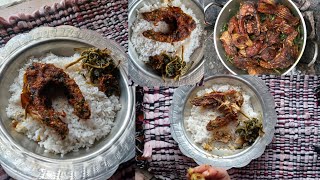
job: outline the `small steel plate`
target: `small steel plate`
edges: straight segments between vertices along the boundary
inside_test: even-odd
[[[202,35],[200,45],[193,53],[190,60],[194,62],[190,70],[177,81],[167,78],[164,81],[161,76],[158,75],[141,60],[140,61],[139,56],[131,42],[131,38],[132,30],[131,28],[135,21],[137,16],[138,10],[147,4],[153,4],[157,2],[153,0],[136,0],[130,4],[129,15],[129,55],[130,59],[129,64],[129,75],[132,80],[138,85],[151,87],[156,86],[174,86],[189,85],[193,85],[201,81],[203,77],[204,69],[203,62],[204,64],[203,54],[204,56],[204,35]],[[197,0],[181,1],[188,8],[192,9],[198,20],[199,18],[200,24],[204,30],[204,14],[203,7]]]
[[[0,70],[0,149],[1,152],[0,159],[3,166],[11,176],[20,179],[96,179],[110,177],[121,163],[127,160],[129,156],[133,158],[134,146],[134,90],[128,86],[127,71],[127,57],[125,52],[120,45],[113,41],[106,39],[98,33],[90,30],[83,30],[70,26],[60,26],[55,28],[49,27],[45,27],[37,28],[26,34],[19,35],[12,38],[0,52],[2,63]],[[109,135],[96,142],[89,150],[82,149],[77,152],[71,152],[63,156],[53,154],[44,152],[44,148],[40,147],[37,143],[29,139],[24,135],[16,132],[11,125],[11,121],[6,114],[6,109],[10,97],[9,88],[18,74],[18,70],[23,67],[31,56],[38,57],[42,56],[49,52],[61,56],[71,56],[75,53],[73,48],[86,47],[109,48],[114,54],[114,60],[120,60],[120,85],[121,91],[120,102],[122,106],[121,110],[117,113],[115,124]]]
[[[200,87],[196,86],[188,86],[180,87],[174,92],[173,101],[170,112],[171,133],[174,139],[178,142],[180,150],[187,156],[194,159],[199,164],[207,164],[228,169],[234,167],[242,167],[247,165],[252,160],[261,156],[263,153],[267,145],[271,142],[274,135],[277,118],[273,96],[269,93],[268,89],[262,80],[257,77],[245,76],[222,75],[218,76],[212,76],[206,79],[204,85]],[[200,144],[194,142],[190,133],[186,130],[185,119],[189,117],[192,106],[190,100],[194,98],[199,90],[209,88],[214,84],[227,84],[235,86],[240,86],[242,90],[251,96],[251,103],[254,111],[262,113],[263,119],[263,126],[265,133],[262,137],[258,137],[254,144],[249,147],[239,150],[215,150],[211,152],[208,152],[203,149]]]

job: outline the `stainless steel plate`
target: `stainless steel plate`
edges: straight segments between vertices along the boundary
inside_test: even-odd
[[[1,51],[0,56],[4,60],[0,70],[0,147],[1,151],[0,160],[2,164],[15,177],[19,179],[33,179],[37,178],[46,179],[88,179],[92,178],[96,179],[109,177],[114,173],[120,163],[128,159],[134,151],[134,94],[133,89],[128,86],[127,71],[127,57],[123,49],[115,42],[104,38],[98,33],[88,30],[82,30],[69,26],[61,26],[56,28],[43,27],[33,30],[29,33],[17,36],[10,40]],[[108,48],[115,54],[114,59],[121,61],[120,70],[121,74],[120,79],[121,96],[120,101],[122,108],[117,114],[115,125],[112,129],[111,133],[101,140],[96,142],[89,150],[82,149],[78,152],[71,152],[62,157],[51,153],[45,153],[43,148],[22,134],[18,133],[12,128],[11,121],[6,115],[5,111],[8,104],[8,100],[11,96],[8,89],[18,75],[18,70],[23,67],[31,56],[39,57],[51,52],[59,56],[70,56],[74,54],[74,48],[79,47],[93,47]]]
[[[204,63],[203,57],[204,47],[204,36],[202,36],[200,41],[200,45],[193,53],[189,61],[194,61],[194,62],[191,68],[186,74],[181,77],[179,81],[174,81],[176,80],[166,78],[165,81],[150,68],[141,60],[140,61],[139,56],[131,42],[131,34],[132,30],[131,28],[135,21],[137,16],[138,10],[142,7],[147,4],[154,4],[159,1],[151,0],[136,0],[130,4],[129,8],[129,54],[130,58],[129,67],[129,75],[132,80],[137,84],[141,86],[147,86],[151,87],[156,86],[172,86],[189,85],[193,85],[197,83],[202,79],[204,71],[203,63]],[[203,30],[204,28],[204,17],[203,6],[196,0],[181,1],[187,7],[192,9],[197,18],[200,22]]]
[[[175,91],[173,98],[173,103],[169,113],[171,126],[171,133],[173,137],[178,143],[179,147],[183,154],[194,159],[199,164],[209,164],[218,167],[228,168],[246,166],[250,161],[262,155],[267,145],[271,142],[274,135],[275,127],[277,119],[273,97],[269,92],[265,84],[258,77],[242,76],[220,75],[222,76],[213,76],[206,79],[204,86],[200,87],[195,86],[193,87],[188,86],[180,87]],[[262,137],[257,138],[254,144],[249,147],[239,150],[215,150],[209,153],[202,148],[200,144],[195,143],[191,137],[190,132],[186,131],[185,119],[189,117],[192,106],[189,101],[194,98],[199,90],[205,89],[210,87],[214,84],[227,84],[241,87],[246,93],[251,96],[251,100],[252,106],[256,112],[261,112],[263,115],[263,125],[265,133]]]

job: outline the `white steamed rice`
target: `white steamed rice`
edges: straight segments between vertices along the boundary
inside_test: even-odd
[[[149,57],[152,56],[158,55],[164,52],[170,53],[173,52],[180,56],[182,44],[184,47],[184,61],[189,62],[191,56],[195,49],[199,47],[202,31],[201,27],[200,22],[196,17],[192,10],[188,8],[179,0],[172,0],[172,6],[180,7],[184,12],[192,17],[195,21],[197,25],[195,29],[191,33],[190,37],[182,41],[173,43],[160,42],[149,39],[143,36],[143,32],[147,30],[153,29],[159,32],[159,31],[164,32],[168,31],[168,25],[164,22],[159,22],[157,26],[154,25],[153,22],[149,22],[143,19],[141,13],[145,12],[149,12],[158,9],[162,7],[167,7],[167,3],[162,3],[158,2],[154,4],[145,4],[142,8],[138,10],[138,14],[137,18],[132,27],[132,32],[131,41],[134,47],[139,55],[139,59],[145,62],[149,62]]]
[[[191,115],[185,120],[186,126],[186,130],[190,132],[191,134],[191,138],[195,141],[193,142],[198,143],[202,145],[209,142],[212,136],[210,131],[207,131],[206,126],[209,122],[209,121],[214,119],[218,116],[222,114],[217,111],[213,111],[212,109],[208,108],[203,108],[200,106],[193,106],[191,109]],[[243,96],[244,100],[244,102],[241,108],[241,111],[249,117],[252,118],[258,118],[260,114],[254,111],[253,107],[252,106],[250,98],[251,98],[246,92],[242,91],[241,87],[228,85],[215,84],[210,88],[205,89],[198,92],[197,93],[197,97],[202,96],[208,93],[215,91],[225,92],[229,90],[235,90],[241,92]],[[213,147],[217,147],[215,143],[215,142],[212,143]],[[235,130],[234,128],[233,131]]]
[[[96,87],[86,82],[83,76],[79,72],[81,64],[79,63],[69,68],[65,71],[78,85],[90,107],[91,113],[90,119],[84,120],[80,120],[73,112],[73,107],[67,102],[66,98],[60,97],[53,99],[53,105],[54,109],[60,112],[63,111],[67,114],[63,121],[68,124],[69,133],[63,141],[60,136],[54,132],[54,130],[43,125],[38,121],[33,119],[29,116],[24,120],[24,110],[21,106],[20,96],[23,86],[23,78],[26,68],[33,62],[37,62],[54,64],[57,67],[64,68],[65,65],[80,57],[80,55],[76,54],[71,57],[59,57],[52,54],[48,54],[42,58],[33,58],[19,71],[19,75],[10,87],[11,98],[9,100],[9,104],[6,110],[8,117],[19,122],[16,127],[15,130],[26,135],[30,139],[36,141],[40,146],[45,148],[46,152],[61,153],[61,155],[65,154],[71,151],[77,151],[81,148],[88,148],[92,146],[96,140],[98,140],[110,133],[113,126],[117,111],[121,110],[121,105],[119,101],[119,97],[114,96],[108,97]]]

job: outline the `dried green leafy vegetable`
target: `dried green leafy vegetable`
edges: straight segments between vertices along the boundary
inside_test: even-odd
[[[237,125],[236,133],[239,134],[239,135],[247,145],[252,145],[258,137],[263,135],[264,134],[263,129],[263,125],[261,119],[255,118],[251,118],[253,119],[250,119],[240,122],[238,126]]]
[[[164,78],[172,78],[175,80],[177,80],[189,70],[192,65],[192,63],[188,64],[181,58],[179,56],[175,55],[170,55],[166,53],[162,53],[159,55],[149,57],[149,62],[145,63],[149,66]]]
[[[81,57],[66,66],[66,69],[80,62],[81,62],[83,68],[87,70],[89,79],[92,84],[99,86],[99,90],[103,92],[108,96],[115,95],[120,95],[119,83],[117,79],[119,78],[119,71],[111,56],[111,51],[107,49],[89,48],[78,48],[74,50],[81,52]]]

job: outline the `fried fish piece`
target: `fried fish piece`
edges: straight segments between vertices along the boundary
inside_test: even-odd
[[[239,16],[239,29],[241,34],[253,34],[257,36],[260,34],[261,27],[260,20],[257,10],[253,2],[247,1],[240,5]]]
[[[229,122],[233,121],[238,120],[237,114],[235,113],[229,113],[224,116],[219,116],[215,119],[214,120],[210,120],[210,122],[206,125],[206,129],[209,131],[212,131],[216,129],[224,126],[228,124],[229,124]]]
[[[147,38],[157,41],[170,43],[177,42],[181,41],[189,37],[191,33],[196,27],[196,23],[191,16],[190,16],[183,12],[181,8],[177,7],[173,7],[169,6],[170,7],[165,7],[154,10],[154,11],[142,13],[142,15],[145,20],[154,22],[155,26],[158,22],[162,21],[166,22],[169,25],[170,29],[168,33],[158,32],[157,32],[153,30],[148,30],[142,33]]]
[[[228,90],[230,91],[222,92],[213,92],[206,94],[203,96],[194,98],[190,103],[196,106],[203,106],[212,108],[217,110],[224,114],[224,116],[219,116],[213,120],[210,120],[206,127],[207,131],[213,131],[218,128],[224,127],[232,121],[238,120],[238,113],[244,101],[242,94],[240,92],[233,90]]]
[[[277,54],[275,58],[269,61],[260,61],[260,66],[267,69],[275,69],[277,68],[282,69],[290,67],[294,62],[295,56],[294,49],[291,47],[285,46],[281,48],[279,53]]]
[[[66,116],[64,112],[56,112],[52,106],[52,101],[48,91],[52,90],[55,88],[61,88],[64,90],[64,94],[67,96],[68,102],[74,107],[74,112],[79,118],[84,119],[89,119],[91,114],[90,108],[76,82],[72,79],[61,69],[51,64],[39,63],[32,63],[27,69],[24,75],[24,83],[21,98],[22,107],[26,110],[26,113],[30,114],[33,118],[39,121],[43,124],[54,129],[60,136],[64,139],[68,133],[68,128],[67,124],[62,121],[61,118]]]
[[[243,97],[241,93],[237,91],[233,90],[228,90],[230,91],[222,92],[217,92],[215,91],[204,95],[200,97],[197,97],[190,101],[191,103],[192,104],[196,106],[209,106],[212,108],[217,108],[226,102],[234,103],[240,106],[243,104]]]

